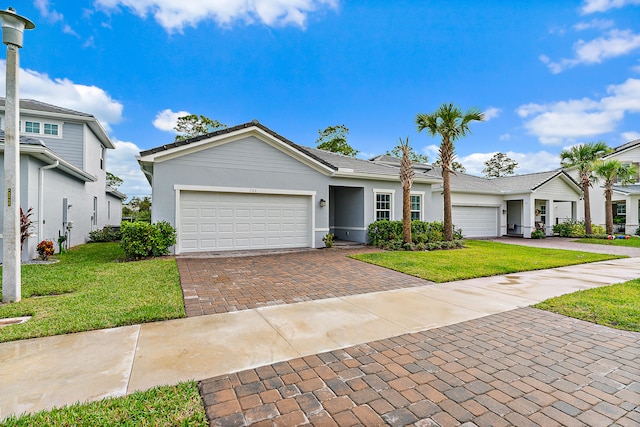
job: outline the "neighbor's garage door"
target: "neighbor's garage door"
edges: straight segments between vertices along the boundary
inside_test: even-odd
[[[463,236],[468,238],[479,237],[494,237],[498,236],[498,207],[460,206],[453,206],[452,209],[453,222],[456,228],[462,228]]]
[[[257,249],[280,248],[309,247],[311,233],[310,196],[209,192],[182,191],[180,195],[180,227],[178,231],[181,252]]]

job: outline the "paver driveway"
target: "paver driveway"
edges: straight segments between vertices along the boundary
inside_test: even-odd
[[[199,385],[211,425],[230,426],[250,425],[261,426],[336,426],[377,425],[455,426],[463,423],[467,426],[640,426],[640,334],[615,330],[531,308],[522,308],[444,327],[387,339],[204,380]]]
[[[227,257],[178,256],[177,260],[187,317],[228,312],[273,305],[285,304],[418,286],[422,286],[431,282],[348,258],[346,255],[376,250],[369,248],[346,249],[335,248],[328,250],[312,250],[253,256]]]

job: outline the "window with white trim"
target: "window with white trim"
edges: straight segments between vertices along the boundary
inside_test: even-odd
[[[376,205],[375,206],[375,216],[376,220],[391,220],[392,193],[376,193],[375,196]]]
[[[58,136],[59,134],[59,126],[56,124],[49,123],[45,123],[44,126],[44,133],[45,135],[49,135]]]
[[[422,220],[422,195],[416,194],[412,194],[410,197],[410,216],[411,220]]]
[[[626,216],[626,204],[617,204],[616,207],[616,215],[621,216]]]
[[[98,209],[98,199],[99,198],[95,197],[93,199],[93,208],[92,221],[92,225],[97,225],[98,221],[97,217]]]
[[[61,123],[43,123],[38,121],[28,120],[23,121],[19,121],[19,125],[21,132],[31,134],[41,135],[49,137],[54,137],[58,138],[61,137]]]
[[[27,133],[31,133],[40,134],[40,123],[38,122],[29,121],[25,121],[25,127],[24,132]]]

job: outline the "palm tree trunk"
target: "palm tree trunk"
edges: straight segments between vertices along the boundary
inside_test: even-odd
[[[585,230],[586,235],[592,235],[592,224],[590,208],[590,187],[588,183],[583,182],[584,206]]]
[[[404,243],[412,243],[411,226],[411,212],[410,197],[411,199],[410,190],[410,186],[404,184],[403,189],[403,239]]]
[[[452,211],[451,201],[450,178],[450,173],[448,165],[442,165],[443,190],[444,208],[444,234],[445,240],[450,242],[453,241],[453,234]]]
[[[605,189],[605,195],[606,217],[606,230],[607,234],[613,234],[613,221],[612,198],[612,188],[607,185]]]

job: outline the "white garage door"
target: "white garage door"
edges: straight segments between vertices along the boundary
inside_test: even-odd
[[[453,222],[456,227],[462,229],[463,236],[468,238],[481,237],[494,237],[498,236],[498,207],[460,206],[452,206],[452,212]]]
[[[180,197],[180,227],[178,231],[181,252],[284,248],[309,247],[311,233],[310,196],[208,192],[182,191]]]

